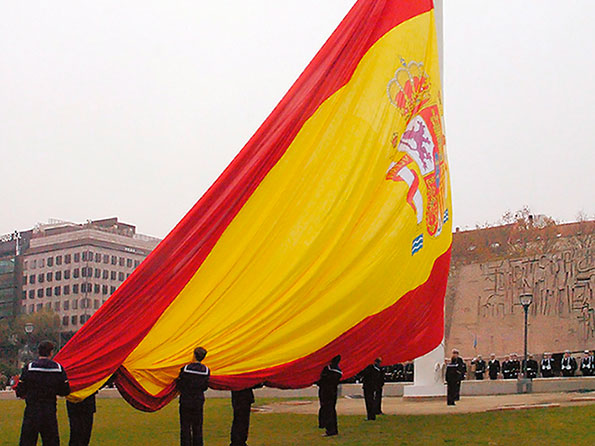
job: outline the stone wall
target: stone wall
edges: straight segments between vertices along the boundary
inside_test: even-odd
[[[529,311],[529,352],[541,353],[545,351],[560,352],[568,349],[575,351],[595,348],[595,303],[593,297],[595,286],[595,253],[590,238],[575,244],[572,237],[566,237],[546,254],[533,254],[518,258],[507,258],[476,260],[468,263],[453,257],[446,300],[445,330],[447,351],[456,346],[466,358],[481,354],[486,356],[493,352],[500,356],[514,351],[522,355],[524,314],[519,301],[519,294],[529,292],[533,294],[534,299]],[[464,243],[464,238],[455,238],[455,243]]]

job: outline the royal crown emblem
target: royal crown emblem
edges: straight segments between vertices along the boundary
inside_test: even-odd
[[[432,104],[431,81],[422,63],[413,61],[408,63],[401,58],[401,65],[387,84],[387,94],[390,102],[407,121],[406,129],[401,136],[395,131],[390,142],[395,151],[385,179],[397,182],[404,182],[408,185],[407,202],[414,212],[419,226],[425,220],[428,235],[436,237],[440,235],[442,227],[448,220],[449,214],[446,208],[446,162],[444,148],[445,144],[440,113],[437,102]],[[423,232],[412,241],[412,255],[423,248]],[[425,188],[420,187],[423,181]]]
[[[387,93],[390,101],[401,113],[407,120],[413,115],[430,100],[430,86],[429,77],[424,70],[424,65],[420,62],[411,61],[408,65],[401,57],[401,67],[397,69],[394,76],[389,82],[387,86]]]

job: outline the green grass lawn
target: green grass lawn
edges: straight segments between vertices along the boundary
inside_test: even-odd
[[[314,415],[272,414],[252,414],[249,444],[253,446],[320,445],[477,445],[502,446],[539,444],[548,446],[555,445],[595,445],[595,404],[590,406],[454,415],[410,416],[382,416],[375,422],[365,422],[363,416],[339,416],[340,436],[332,438],[322,438]],[[178,445],[178,425],[177,404],[173,403],[156,413],[144,413],[135,410],[119,399],[97,399],[98,406],[91,444],[102,446],[143,445]],[[223,399],[209,399],[206,404],[204,436],[206,446],[221,446],[229,444],[229,429],[231,421],[230,401]],[[0,445],[17,445],[18,441],[24,401],[0,401]],[[62,444],[68,444],[68,424],[64,401],[60,400],[58,410]]]

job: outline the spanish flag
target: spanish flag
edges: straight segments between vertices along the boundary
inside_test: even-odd
[[[386,364],[409,360],[433,350],[443,339],[443,310],[451,248],[451,206],[448,167],[446,157],[435,19],[432,0],[359,0],[264,123],[207,192],[154,251],[68,343],[56,358],[67,370],[73,390],[72,400],[82,399],[100,388],[111,376],[127,401],[141,410],[153,411],[168,403],[176,394],[174,381],[181,366],[191,361],[194,347],[203,345],[208,351],[205,363],[211,370],[211,387],[221,389],[240,389],[259,384],[281,388],[301,388],[315,383],[323,366],[336,354],[342,354],[345,377],[355,374],[380,355]]]

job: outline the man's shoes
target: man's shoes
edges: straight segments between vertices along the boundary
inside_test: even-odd
[[[327,432],[322,436],[325,437],[329,437],[338,435],[338,432],[332,433]]]

